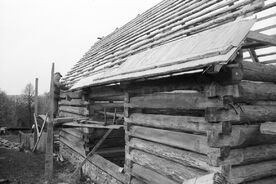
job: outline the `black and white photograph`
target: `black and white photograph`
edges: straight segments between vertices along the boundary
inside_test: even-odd
[[[0,0],[0,184],[276,184],[276,0],[24,0]]]

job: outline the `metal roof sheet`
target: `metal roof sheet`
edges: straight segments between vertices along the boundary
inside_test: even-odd
[[[92,85],[108,84],[116,82],[144,77],[153,77],[159,75],[163,75],[199,69],[206,67],[208,65],[215,63],[227,63],[236,52],[255,22],[254,18],[250,20],[246,19],[241,19],[237,21],[228,23],[218,27],[190,36],[150,49],[128,57],[122,64],[117,67],[107,69],[100,72],[89,77],[85,77],[76,82],[72,88],[74,89]]]

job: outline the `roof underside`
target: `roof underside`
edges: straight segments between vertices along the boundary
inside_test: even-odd
[[[217,62],[224,63],[228,62],[231,58],[248,32],[254,21],[246,20],[233,22],[236,18],[245,15],[251,15],[256,12],[275,6],[276,2],[264,5],[263,0],[231,0],[227,1],[215,0],[165,0],[163,1],[107,36],[93,45],[80,61],[75,64],[73,68],[69,71],[64,79],[67,83],[75,88],[81,88],[86,86],[99,85],[152,76],[157,76],[199,69],[211,63]]]

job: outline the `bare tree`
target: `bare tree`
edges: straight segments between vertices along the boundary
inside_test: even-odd
[[[28,83],[25,87],[25,88],[23,92],[23,97],[25,102],[27,106],[29,118],[30,127],[32,126],[33,122],[33,109],[34,93],[35,93],[33,85],[30,83]]]

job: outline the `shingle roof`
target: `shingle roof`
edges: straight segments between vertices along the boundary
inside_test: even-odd
[[[169,74],[201,69],[208,65],[215,63],[225,64],[233,57],[240,47],[242,42],[253,25],[256,20],[241,20],[229,23],[200,33],[167,43],[165,44],[128,57],[122,64],[117,67],[110,69],[103,70],[96,75],[84,78],[74,84],[73,88],[78,88],[92,85],[96,85],[120,82],[127,80],[131,80],[143,77],[152,77]]]
[[[103,73],[112,72],[115,76],[117,67],[128,61],[131,64],[129,60],[133,57],[136,63],[138,57],[144,54],[152,51],[159,46],[171,42],[173,42],[198,33],[221,25],[230,22],[243,15],[248,15],[260,10],[264,4],[262,0],[230,0],[226,1],[216,0],[164,0],[152,8],[137,17],[122,27],[116,30],[93,45],[89,51],[84,55],[82,59],[75,64],[73,68],[69,71],[64,79],[71,85],[76,84],[80,79],[85,80],[89,78],[107,78],[104,76],[99,76]],[[124,72],[129,69],[124,68]],[[81,87],[80,81],[78,87]],[[146,56],[149,57],[150,53]]]

